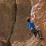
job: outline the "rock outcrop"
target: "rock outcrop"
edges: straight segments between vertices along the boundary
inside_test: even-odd
[[[40,41],[33,36],[34,37],[32,37],[28,35],[29,30],[27,26],[26,18],[30,16],[30,10],[31,12],[30,5],[32,4],[28,3],[29,1],[22,0],[22,3],[21,0],[18,0],[17,7],[17,19],[16,17],[17,20],[15,25],[13,34],[11,40],[12,46],[38,46],[36,45],[41,46],[42,45],[41,42],[42,41]]]
[[[43,46],[45,46],[46,45],[46,38],[45,37],[46,37],[46,0],[0,0],[0,40],[3,41],[5,43],[6,42],[6,43],[9,43],[7,42],[10,39],[10,41],[12,46],[42,46],[42,44],[43,44]],[[28,26],[27,25],[26,19],[28,16],[30,16],[30,12],[31,12],[31,15],[35,15],[36,19],[35,19],[35,22],[39,29],[41,29],[44,39],[43,41],[38,40],[37,38],[34,37],[34,35],[33,36],[29,36],[28,33],[29,32]],[[5,46],[10,46],[10,45],[5,45]],[[32,9],[31,9],[31,6],[32,6]],[[17,22],[15,23],[15,21]],[[11,34],[13,35],[11,36]],[[2,44],[0,44],[2,46]],[[16,11],[18,11],[16,12]],[[16,5],[17,4],[17,5]],[[16,14],[17,13],[17,14]],[[12,33],[13,33],[13,34]],[[11,39],[10,39],[11,38]],[[42,44],[41,44],[42,43]],[[43,43],[44,43],[44,44]]]
[[[31,15],[35,15],[36,19],[35,23],[37,24],[39,29],[41,29],[44,39],[43,42],[44,42],[44,46],[46,46],[46,37],[45,39],[46,35],[46,0],[31,0],[32,7],[31,14]]]
[[[13,26],[16,20],[16,13],[17,9],[16,0],[11,0],[13,1],[9,0],[0,0],[0,41],[3,41],[4,43],[8,41],[8,39],[10,39],[12,28],[15,26]]]
[[[45,4],[46,5],[46,1],[45,0],[30,0],[31,2],[32,9],[31,9],[31,15],[35,15],[36,18],[35,20],[35,22],[38,27],[42,31],[42,34],[43,34],[44,40],[40,42],[41,41],[37,42],[34,44],[34,41],[37,41],[35,38],[32,40],[32,42],[30,41],[31,39],[29,40],[29,39],[27,40],[27,39],[25,39],[25,37],[24,36],[22,36],[23,33],[21,34],[21,33],[19,33],[20,35],[18,35],[17,36],[15,35],[16,38],[15,38],[16,40],[19,39],[19,41],[18,42],[16,41],[12,44],[14,46],[16,45],[16,46],[27,46],[28,45],[28,46],[45,46],[46,45],[45,43],[46,43],[45,41],[46,41],[46,38],[45,37],[46,37],[46,28],[45,27],[46,27],[46,24],[45,23],[46,23],[46,14],[45,13],[46,13],[45,7],[46,8]],[[20,32],[22,31],[22,32],[25,32],[23,31],[24,25],[23,25],[23,29],[21,25],[24,19],[23,20],[21,19],[23,17],[24,18],[24,16],[21,11],[18,13],[17,15],[23,15],[23,16],[21,16],[21,17],[19,16],[20,17],[20,19],[18,19],[19,20],[19,22],[17,21],[17,23],[18,23],[17,26],[18,28],[16,28],[17,31],[16,31],[18,33],[20,29]],[[20,42],[22,40],[22,38],[24,39],[27,40],[26,42]],[[28,35],[26,37],[27,37],[29,38]],[[21,22],[20,19],[22,20]],[[21,23],[20,25],[19,22]],[[18,7],[20,9],[20,7]],[[21,9],[22,11],[24,11]],[[25,4],[26,5],[26,3]],[[41,20],[39,21],[39,20]],[[25,24],[23,23],[23,24]],[[26,30],[26,31],[28,31]],[[23,37],[21,38],[21,37]],[[25,41],[23,40],[23,41]],[[26,42],[28,42],[26,43]],[[41,43],[42,42],[42,44]],[[20,43],[22,43],[20,44]],[[25,45],[25,44],[27,44]],[[23,4],[23,3],[22,3]],[[28,4],[27,4],[28,5]],[[23,5],[22,5],[23,6]],[[24,12],[25,12],[25,11]],[[19,13],[20,13],[20,14]],[[21,28],[20,28],[21,27]],[[19,29],[18,29],[19,28]],[[22,30],[21,29],[22,29]],[[20,37],[20,38],[19,37]],[[14,40],[13,40],[14,41]],[[32,43],[32,44],[31,44]],[[34,44],[34,45],[33,45]],[[43,44],[43,45],[42,45]]]
[[[30,16],[30,2],[29,4],[26,0],[22,0],[22,3],[21,0],[18,1],[20,2],[17,2],[17,11],[16,20],[17,20],[15,25],[14,26],[14,30],[11,40],[12,44],[14,41],[22,41],[22,42],[26,40],[27,38],[28,40],[28,31],[29,33],[28,29],[29,30],[27,26],[26,18],[29,16]]]

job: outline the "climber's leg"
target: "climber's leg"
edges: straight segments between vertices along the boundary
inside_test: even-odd
[[[43,38],[41,30],[38,30],[37,32],[40,39],[41,40],[45,39]]]

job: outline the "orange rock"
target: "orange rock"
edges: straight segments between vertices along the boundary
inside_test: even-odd
[[[46,36],[46,0],[31,0],[32,4],[31,2],[32,6],[31,15],[35,15],[36,17],[36,21],[35,22],[41,30],[44,38],[45,40],[44,39],[44,43],[45,45],[43,46],[46,46],[45,42],[46,44],[46,37],[45,39]]]

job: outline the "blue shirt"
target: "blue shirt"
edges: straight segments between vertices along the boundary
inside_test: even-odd
[[[28,26],[30,29],[34,29],[35,27],[34,23],[30,22],[28,22]]]

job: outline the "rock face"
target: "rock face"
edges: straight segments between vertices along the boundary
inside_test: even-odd
[[[46,35],[46,0],[31,0],[32,7],[31,14],[31,15],[35,15],[36,19],[35,23],[36,23],[41,30],[44,38],[44,43],[45,45],[43,46],[46,46],[45,42],[46,44],[46,37],[45,39]]]
[[[15,4],[16,0],[10,1],[12,0],[0,0],[0,40],[5,42],[9,39],[11,30],[13,25],[14,22],[15,24],[16,14],[16,2]]]
[[[29,30],[27,26],[26,18],[29,16],[30,16],[30,3],[27,2],[29,1],[23,0],[22,1],[21,3],[21,0],[18,1],[20,2],[17,2],[17,13],[16,17],[17,15],[16,20],[17,20],[15,26],[14,27],[14,31],[11,39],[11,43],[13,43],[15,41],[21,41],[19,42],[23,41],[22,42],[29,38],[28,33],[29,31],[27,30]]]
[[[45,6],[46,5],[46,1],[45,0],[30,0],[31,2],[32,9],[31,9],[31,15],[35,15],[36,19],[35,19],[35,22],[39,29],[41,29],[44,38],[44,40],[43,40],[44,44],[42,43],[43,45],[41,45],[41,42],[36,40],[35,38],[31,41],[32,38],[29,39],[28,38],[31,37],[27,35],[26,33],[27,33],[28,28],[27,28],[25,21],[24,21],[27,16],[27,15],[26,16],[23,15],[25,13],[25,9],[21,9],[20,6],[23,8],[22,6],[25,6],[21,4],[25,4],[26,5],[26,3],[21,3],[18,1],[18,4],[20,3],[20,6],[18,5],[18,13],[17,13],[17,16],[19,16],[19,18],[17,17],[17,22],[16,22],[17,24],[16,24],[16,27],[15,27],[16,29],[13,29],[16,30],[17,33],[12,34],[14,35],[13,38],[11,38],[13,40],[15,42],[12,44],[12,46],[15,46],[16,45],[16,46],[45,46],[46,45],[45,43],[46,43],[45,41],[46,41],[46,38],[45,37],[46,37],[46,14],[45,14],[46,13],[46,10],[45,9],[46,9],[46,6]],[[26,30],[26,33],[24,33],[24,31]],[[13,40],[13,38],[15,38],[15,41]],[[25,34],[26,34],[26,38],[25,38]],[[25,23],[25,25],[23,25]],[[26,26],[26,28],[24,28]],[[24,10],[24,12],[23,11]],[[24,17],[22,18],[22,17]],[[25,18],[23,19],[23,18]],[[39,21],[39,20],[41,20]],[[28,4],[27,4],[28,5]],[[22,5],[22,6],[21,6]],[[29,7],[29,6],[28,6]],[[22,11],[21,10],[22,10]],[[21,15],[21,16],[20,15]],[[23,23],[24,22],[24,23]],[[27,29],[26,28],[27,28]],[[23,32],[23,33],[22,33]],[[16,34],[16,35],[15,35]],[[27,38],[27,39],[26,39]]]
[[[30,12],[31,10],[31,15],[35,15],[36,19],[35,18],[36,21],[35,22],[38,26],[39,30],[40,28],[43,34],[43,36],[45,40],[43,40],[44,44],[44,46],[46,45],[45,42],[46,44],[46,37],[45,39],[46,35],[46,1],[45,0],[4,0],[0,0],[0,40],[5,42],[5,39],[7,41],[9,39],[10,35],[12,32],[10,31],[13,31],[13,33],[11,37],[10,41],[12,45],[13,46],[41,46],[41,41],[40,41],[33,36],[29,36],[28,33],[29,31],[26,20],[27,17],[30,16]],[[17,16],[16,14],[16,10],[17,8]],[[16,8],[16,3],[17,3],[17,7]],[[32,6],[32,10],[31,7],[30,6]],[[30,2],[30,1],[31,1],[31,5]],[[8,44],[7,46],[9,46]],[[15,20],[15,19],[16,19],[17,20]],[[39,22],[39,20],[40,20],[40,21]],[[16,24],[15,22],[16,21]],[[14,26],[14,24],[15,24],[15,25]],[[13,30],[13,28],[14,28],[14,29]],[[2,44],[1,43],[1,45],[2,45]]]
[[[41,46],[41,41],[37,40],[34,36],[32,37],[28,35],[29,30],[27,25],[26,18],[30,16],[30,5],[32,4],[28,3],[30,1],[28,0],[29,1],[21,0],[23,1],[19,0],[18,0],[17,5],[17,16],[16,21],[17,19],[15,26],[14,27],[14,31],[12,36],[11,39],[12,46],[38,46],[36,45]]]

